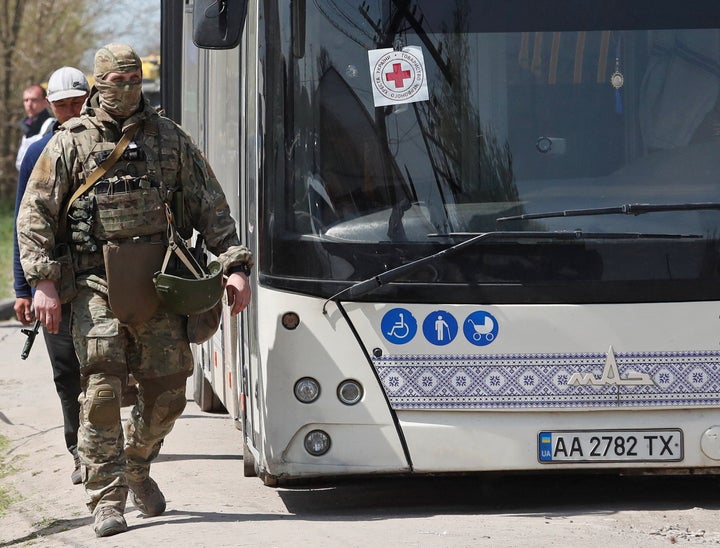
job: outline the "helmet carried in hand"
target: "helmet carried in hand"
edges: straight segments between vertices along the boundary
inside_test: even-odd
[[[222,296],[224,286],[222,265],[217,261],[211,261],[207,266],[208,274],[200,278],[186,278],[162,272],[156,273],[154,281],[157,294],[165,309],[174,313],[184,315],[198,314],[211,309],[218,303]]]

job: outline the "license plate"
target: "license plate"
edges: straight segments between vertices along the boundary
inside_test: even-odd
[[[538,434],[538,458],[541,463],[611,462],[675,462],[683,460],[683,432],[678,429],[662,429],[654,430],[543,431]]]

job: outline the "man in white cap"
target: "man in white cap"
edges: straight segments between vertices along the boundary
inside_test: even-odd
[[[60,398],[63,415],[65,443],[68,450],[74,458],[74,468],[71,474],[71,482],[79,485],[82,481],[80,461],[77,450],[80,406],[78,400],[81,390],[79,365],[70,332],[70,305],[63,305],[63,318],[58,334],[51,334],[43,327],[43,333],[51,363],[56,390]],[[16,216],[29,178],[36,161],[58,127],[70,119],[79,115],[90,88],[84,74],[75,67],[62,67],[54,72],[49,79],[47,98],[55,117],[52,130],[29,146],[20,165],[15,211]],[[14,244],[14,287],[16,298],[14,309],[18,320],[24,325],[29,325],[35,318],[32,306],[32,290],[26,279],[21,266],[17,241],[17,233],[15,233]]]

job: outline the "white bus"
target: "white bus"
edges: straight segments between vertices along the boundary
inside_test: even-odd
[[[218,335],[197,349],[197,398],[205,411],[225,407],[242,429],[246,475],[258,474],[267,485],[321,476],[584,470],[654,473],[718,473],[720,459],[720,1],[645,0],[254,0],[242,1],[186,0],[182,14],[167,8],[163,33],[182,45],[180,122],[198,140],[226,191],[241,234],[256,255],[252,306],[238,318],[225,317]]]

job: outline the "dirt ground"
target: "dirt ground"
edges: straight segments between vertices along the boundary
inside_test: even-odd
[[[0,517],[0,546],[144,547],[166,545],[177,547],[230,546],[402,546],[494,546],[525,547],[532,546],[645,547],[720,544],[718,481],[713,478],[622,478],[561,476],[488,478],[466,477],[360,479],[306,487],[271,489],[254,478],[242,477],[241,436],[227,416],[202,413],[191,400],[151,471],[166,495],[169,509],[162,516],[144,519],[129,501],[126,516],[130,530],[114,537],[95,539],[82,486],[72,486],[69,476],[73,461],[64,448],[60,410],[43,341],[39,337],[28,361],[19,358],[24,339],[17,322],[0,322],[0,434],[10,440],[0,477],[0,488],[9,492],[13,502]]]

